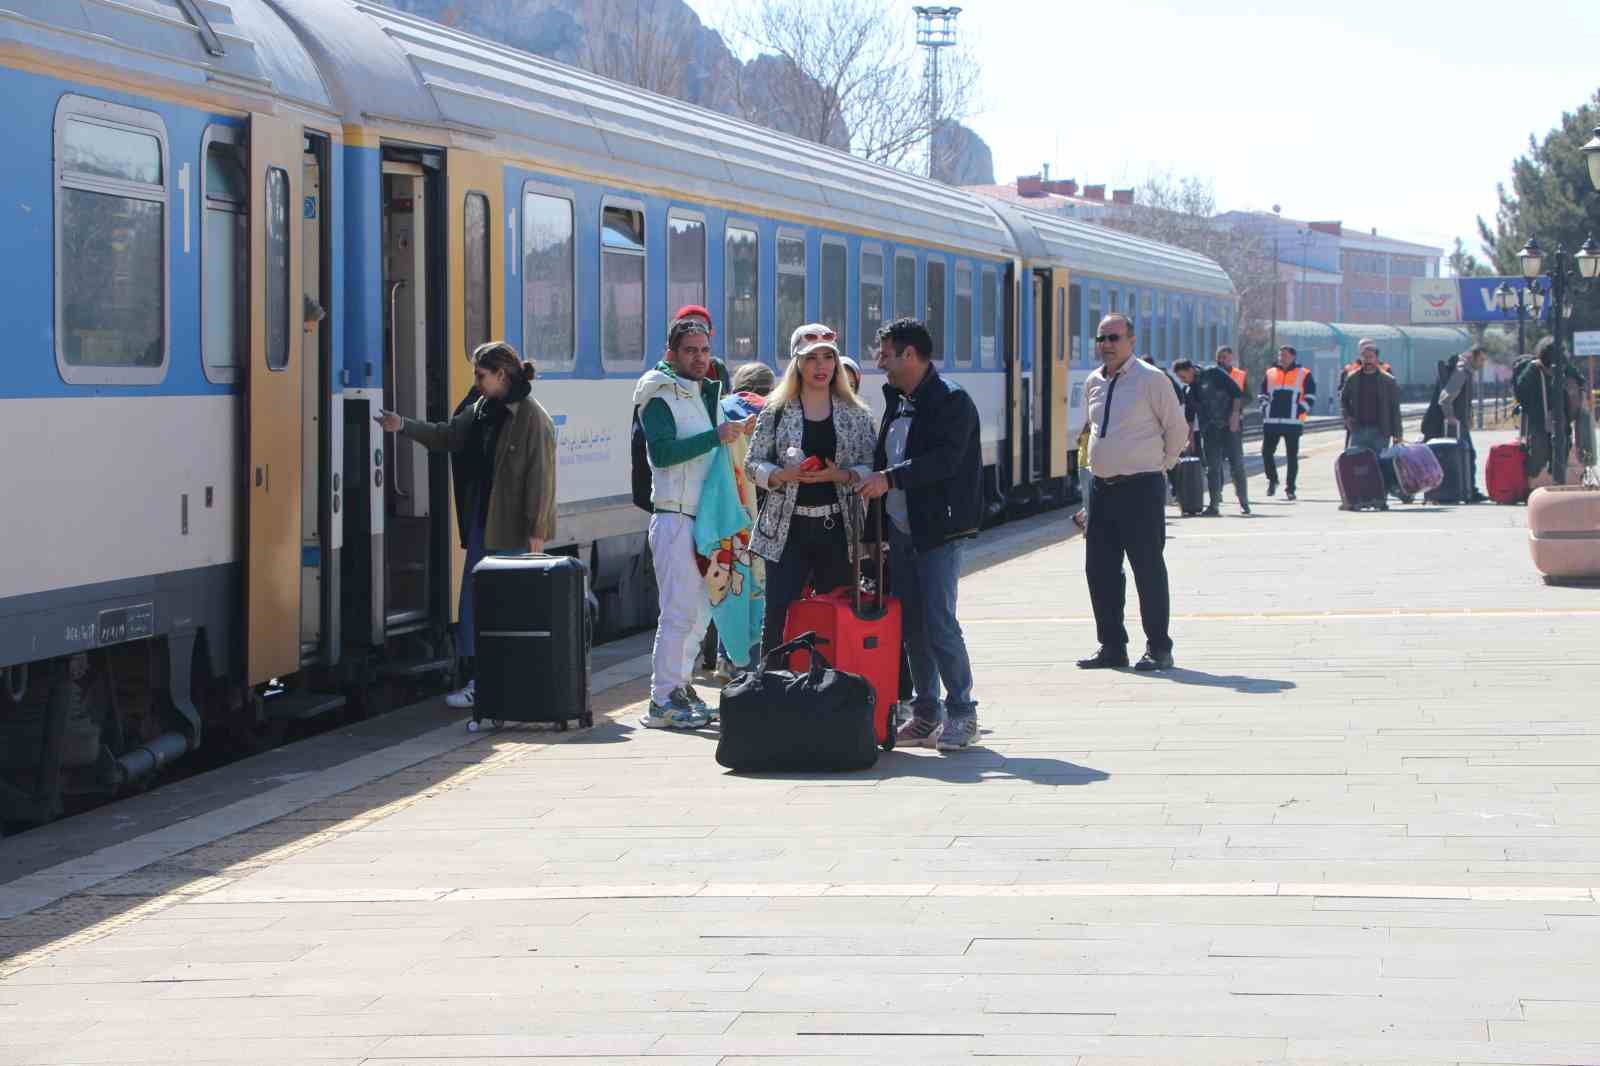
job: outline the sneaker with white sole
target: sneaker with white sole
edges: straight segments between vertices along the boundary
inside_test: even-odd
[[[911,720],[899,729],[896,738],[896,746],[901,747],[923,747],[936,748],[944,727],[942,723],[914,716]]]
[[[674,698],[664,705],[651,701],[645,714],[641,716],[640,722],[643,727],[652,729],[694,730],[706,725],[708,721],[706,715],[685,704],[681,704]]]
[[[941,751],[957,751],[969,747],[977,739],[979,732],[976,715],[965,715],[948,718],[937,742],[937,748]]]
[[[448,694],[445,699],[446,705],[452,709],[471,710],[475,705],[475,680],[467,683],[464,687]]]

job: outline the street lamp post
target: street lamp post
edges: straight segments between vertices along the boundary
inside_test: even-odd
[[[1524,329],[1527,306],[1524,296],[1527,291],[1525,286],[1511,287],[1508,282],[1504,281],[1493,291],[1497,308],[1505,314],[1515,310],[1517,315],[1517,352],[1519,356],[1526,352]]]

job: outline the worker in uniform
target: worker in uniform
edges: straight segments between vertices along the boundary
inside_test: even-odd
[[[1296,500],[1299,445],[1303,427],[1315,398],[1315,384],[1309,368],[1298,366],[1296,349],[1290,345],[1282,345],[1277,352],[1277,364],[1265,371],[1260,388],[1260,399],[1263,411],[1263,437],[1262,454],[1269,496],[1275,495],[1278,479],[1274,456],[1279,440],[1284,442],[1286,461],[1286,499]]]

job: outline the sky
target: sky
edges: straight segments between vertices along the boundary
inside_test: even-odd
[[[1449,248],[1457,235],[1477,254],[1476,218],[1495,214],[1497,182],[1509,181],[1511,162],[1526,151],[1530,132],[1541,137],[1600,89],[1600,0],[1546,0],[1532,5],[1463,0],[1448,3],[1402,0],[1116,0],[1091,6],[1067,0],[964,0],[958,27],[982,66],[981,111],[969,121],[993,149],[997,181],[1007,182],[1049,163],[1052,177],[1119,187],[1136,186],[1154,172],[1211,182],[1220,209],[1268,210],[1278,203],[1285,218],[1342,221],[1346,226]],[[715,27],[737,0],[687,0],[706,23]],[[912,2],[895,2],[913,33]]]

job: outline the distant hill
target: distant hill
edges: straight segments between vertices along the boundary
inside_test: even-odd
[[[764,55],[745,65],[733,54],[717,31],[705,26],[684,0],[645,0],[647,26],[618,25],[612,0],[377,0],[390,8],[428,19],[515,48],[626,81],[729,115],[750,114],[761,124],[792,135],[809,136],[810,132],[794,128],[773,100],[780,60]],[[941,133],[941,179],[951,184],[986,184],[994,182],[992,157],[988,146],[972,131],[959,125]],[[833,147],[848,149],[849,133],[842,126],[829,132],[826,141]]]

